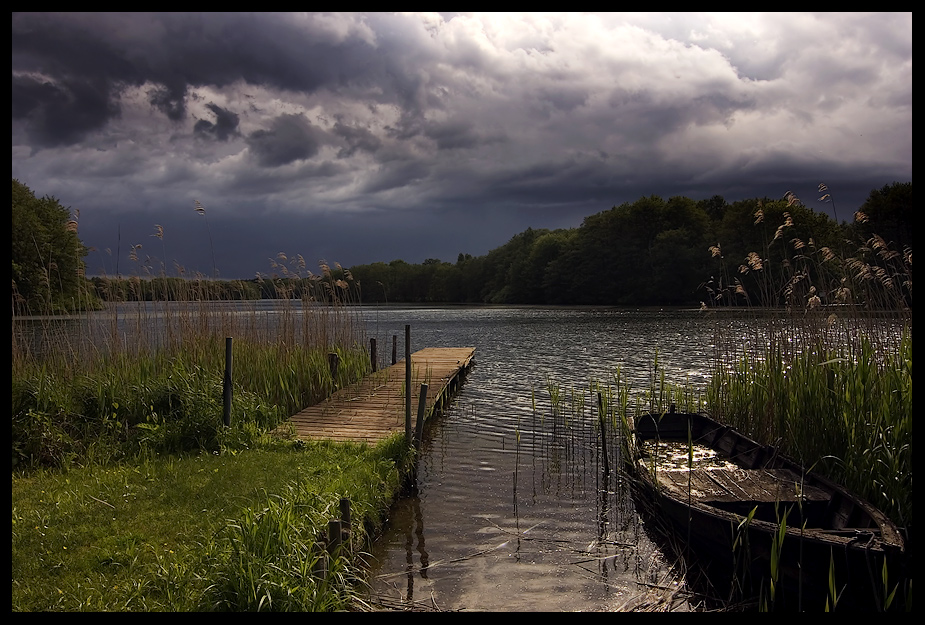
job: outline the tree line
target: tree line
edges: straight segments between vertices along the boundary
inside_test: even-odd
[[[330,303],[470,303],[553,305],[706,305],[788,305],[799,302],[837,303],[846,298],[872,298],[871,285],[889,286],[897,297],[880,305],[911,305],[912,183],[893,183],[874,190],[850,221],[839,222],[824,213],[812,210],[790,193],[781,199],[755,198],[729,203],[720,195],[697,201],[681,196],[665,199],[652,194],[587,217],[578,228],[550,230],[529,228],[482,256],[460,253],[454,263],[429,258],[419,265],[397,260],[345,267],[323,265],[318,275],[303,271],[301,259],[280,258],[273,274],[249,280],[212,280],[166,276],[85,278],[84,258],[88,250],[77,237],[77,216],[52,197],[37,198],[26,185],[13,179],[13,314],[44,314],[97,307],[100,301],[308,299]]]
[[[849,278],[852,283],[889,272],[898,294],[897,301],[911,306],[911,231],[912,183],[894,183],[872,191],[851,223],[839,223],[825,213],[814,211],[790,193],[782,199],[756,198],[729,203],[719,194],[699,202],[686,197],[644,197],[587,217],[578,228],[553,230],[529,228],[480,258],[460,253],[455,264],[432,259],[413,265],[400,260],[352,266],[349,271],[361,283],[364,302],[533,304],[538,305],[753,305],[778,306],[818,297],[820,303],[832,303]]]

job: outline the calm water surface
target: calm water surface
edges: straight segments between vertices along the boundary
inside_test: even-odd
[[[386,533],[373,548],[372,599],[421,604],[445,610],[530,611],[591,611],[620,609],[654,597],[660,588],[676,588],[665,557],[647,536],[617,470],[604,480],[596,406],[588,390],[591,380],[606,384],[618,369],[639,390],[648,387],[656,357],[668,380],[702,388],[707,380],[715,324],[694,311],[503,308],[392,308],[363,311],[369,336],[390,347],[393,334],[398,336],[399,354],[403,352],[404,324],[411,324],[412,351],[425,347],[476,347],[475,364],[455,402],[446,413],[428,424],[415,493],[403,498],[394,506]],[[547,386],[549,380],[561,390],[563,411],[555,415]],[[617,462],[615,444],[608,450],[611,466]]]

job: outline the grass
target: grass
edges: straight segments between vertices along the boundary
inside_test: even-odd
[[[278,314],[270,318],[243,304],[204,300],[211,283],[203,280],[174,280],[161,300],[135,303],[67,319],[45,318],[29,332],[14,322],[12,340],[12,610],[19,611],[339,610],[358,607],[364,555],[362,549],[377,528],[410,465],[410,453],[400,436],[371,447],[347,444],[283,442],[265,435],[284,419],[367,373],[370,367],[362,330],[348,307],[359,288],[322,266],[322,275],[305,278],[299,297],[277,302]],[[343,498],[352,500],[351,545],[331,553],[318,545]],[[233,337],[232,408],[231,427],[223,427],[225,337]],[[332,351],[339,356],[337,375],[332,377],[327,358]],[[156,284],[132,280],[139,292]],[[297,284],[290,273],[280,286]]]
[[[115,466],[90,465],[62,472],[44,470],[12,478],[12,610],[21,611],[333,610],[350,608],[358,598],[350,589],[361,578],[362,546],[381,520],[399,486],[404,446],[392,439],[376,447],[325,443],[294,444],[268,441],[254,449],[233,453],[151,457]],[[343,496],[353,501],[353,532],[358,549],[332,559],[326,579],[318,579],[310,573],[319,554],[314,544],[326,530],[327,521],[337,517],[338,503]]]
[[[881,508],[901,527],[912,525],[912,328],[903,330],[888,344],[862,331],[839,343],[822,333],[807,337],[788,335],[783,327],[774,329],[764,350],[749,353],[741,350],[728,366],[717,367],[708,392],[708,408],[714,416],[763,443],[776,445],[786,454],[822,472]],[[851,326],[836,322],[847,333]]]

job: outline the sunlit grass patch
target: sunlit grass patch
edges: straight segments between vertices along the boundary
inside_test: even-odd
[[[361,546],[378,524],[398,487],[401,447],[387,442],[377,447],[317,442],[304,445],[269,443],[245,452],[177,457],[165,456],[119,466],[89,466],[65,472],[42,471],[12,480],[12,606],[14,611],[63,610],[152,610],[345,609],[353,598],[348,581],[355,581],[359,556],[339,560],[323,593],[316,593],[319,583],[294,574],[304,549],[323,533],[343,496],[354,502],[354,534]],[[265,519],[276,516],[273,540],[263,550],[241,541],[242,534],[269,534]],[[257,589],[249,595],[242,588]]]

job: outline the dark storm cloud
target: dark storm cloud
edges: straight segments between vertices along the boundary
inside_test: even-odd
[[[194,133],[203,136],[209,136],[221,141],[226,141],[230,138],[238,134],[237,130],[239,123],[239,116],[231,111],[225,109],[213,103],[209,103],[206,107],[215,114],[216,122],[211,122],[204,119],[197,121],[193,128]]]
[[[427,178],[431,172],[431,166],[420,160],[400,160],[382,164],[377,172],[369,177],[363,188],[363,192],[372,194],[404,187]]]
[[[480,143],[478,135],[474,130],[474,125],[466,121],[455,121],[446,123],[434,123],[428,124],[424,131],[425,135],[436,142],[437,147],[442,150],[474,147]]]
[[[14,177],[82,211],[81,233],[105,232],[117,214],[143,231],[174,216],[173,235],[184,230],[195,197],[209,207],[213,228],[239,229],[234,260],[258,270],[265,265],[266,249],[249,256],[247,240],[280,237],[280,230],[260,232],[268,217],[321,229],[351,228],[367,238],[319,234],[312,245],[342,246],[342,252],[324,252],[332,262],[355,263],[402,257],[407,260],[484,253],[527,227],[571,227],[588,215],[645,195],[742,198],[797,192],[809,205],[818,183],[824,179],[848,215],[874,187],[911,179],[911,14],[397,14],[152,13],[98,14],[14,14],[12,18],[12,140]],[[409,222],[434,224],[445,253],[424,249],[426,237],[408,238]],[[91,228],[94,215],[106,213],[102,229]],[[102,248],[113,244],[95,239],[86,243]],[[493,227],[464,227],[465,220]]]
[[[187,114],[187,98],[190,88],[203,85],[228,86],[238,81],[296,91],[311,92],[326,84],[347,84],[379,64],[369,45],[353,38],[340,41],[333,37],[307,37],[298,17],[272,14],[156,14],[152,15],[70,14],[13,14],[13,72],[35,72],[51,78],[68,97],[59,95],[45,105],[76,120],[86,119],[83,130],[98,129],[107,118],[119,115],[118,98],[126,87],[150,84],[149,102],[175,122]],[[52,126],[52,114],[40,114],[29,119],[38,137],[57,136],[61,129]],[[13,82],[13,99],[27,99],[29,84]],[[53,144],[76,142],[82,136],[78,129],[58,138]],[[95,98],[81,97],[89,84],[96,84]],[[96,115],[79,113],[94,103]]]
[[[323,141],[323,132],[315,128],[302,114],[286,114],[273,119],[268,130],[256,130],[247,137],[247,144],[256,157],[262,167],[276,167],[316,156]]]
[[[119,105],[111,99],[109,86],[106,81],[76,80],[63,80],[59,82],[41,81],[28,76],[12,76],[12,118],[23,122],[34,147],[49,147],[74,144],[84,139],[89,132],[103,128],[110,119],[119,114]]]
[[[379,150],[382,144],[381,140],[377,137],[367,128],[349,125],[338,121],[333,126],[332,131],[335,135],[341,137],[348,144],[338,152],[338,158],[344,158],[352,156],[359,151],[364,151],[370,153],[374,153]]]

